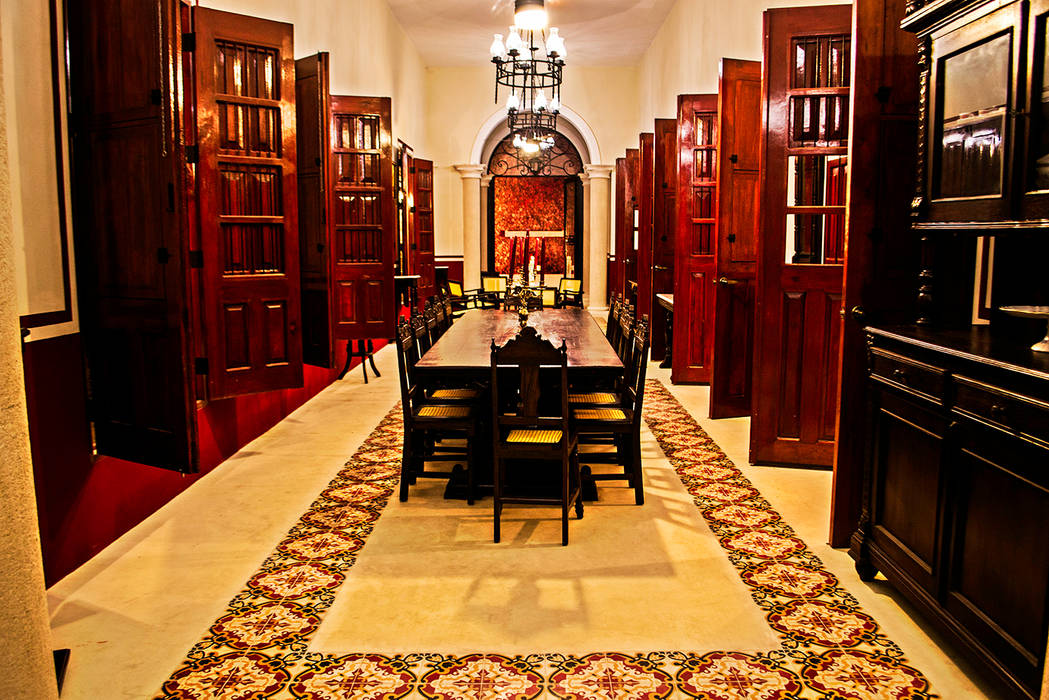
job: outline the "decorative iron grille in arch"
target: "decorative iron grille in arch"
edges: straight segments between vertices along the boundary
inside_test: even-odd
[[[524,153],[517,147],[513,145],[513,134],[508,135],[496,147],[489,161],[488,170],[490,174],[497,176],[568,176],[579,175],[583,170],[582,160],[575,146],[564,136],[558,132],[553,132],[554,140],[552,147],[544,149],[533,155]]]

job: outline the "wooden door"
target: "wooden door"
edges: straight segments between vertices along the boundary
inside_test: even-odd
[[[885,325],[913,322],[917,295],[918,239],[910,229],[910,203],[916,187],[916,152],[912,145],[918,142],[919,75],[916,37],[898,26],[905,13],[906,0],[867,0],[855,6],[856,70],[851,79],[854,88],[850,151],[852,173],[848,185],[848,253],[844,269],[844,310],[837,449],[835,455],[830,541],[833,547],[846,547],[859,519],[868,416],[867,346],[863,326],[872,324]]]
[[[677,186],[677,121],[673,119],[655,119],[654,171],[653,245],[652,290],[653,296],[663,293],[672,294],[674,290],[674,269],[676,216],[675,209]],[[651,319],[651,359],[662,360],[666,353],[665,332],[666,320],[663,310],[653,301],[653,313]]]
[[[654,178],[654,133],[642,133],[640,139],[637,188],[636,186],[638,216],[635,257],[636,261],[634,280],[637,284],[637,293],[635,318],[640,319],[646,316],[651,319],[652,309],[653,238]]]
[[[750,413],[754,339],[754,301],[757,244],[760,224],[761,62],[722,58],[720,76],[718,118],[717,214],[715,267],[713,275],[714,291],[709,416],[713,418],[744,416]]]
[[[418,293],[420,301],[424,301],[436,293],[434,274],[434,210],[433,187],[433,165],[432,161],[415,158],[410,171],[412,186],[413,210],[416,265],[412,274],[419,274]]]
[[[717,196],[718,95],[679,95],[678,100],[677,140],[676,144],[678,173],[676,265],[674,294],[675,324],[672,376],[673,383],[706,383],[710,381],[712,342],[711,321],[713,313]]]
[[[756,301],[756,335],[750,454],[752,463],[831,466],[835,441],[842,302],[842,250],[833,247],[833,233],[843,227],[845,179],[836,175],[847,159],[851,36],[851,5],[772,9],[764,14],[763,104],[765,136],[763,145],[762,232],[758,242],[758,267]]]
[[[131,0],[92,0],[68,4],[68,44],[74,238],[80,326],[86,361],[90,412],[98,454],[191,473],[197,469],[194,368],[189,318],[187,205],[182,178],[184,163],[180,123],[182,107],[173,77],[180,74],[182,22],[177,2],[142,3]],[[115,41],[111,35],[117,26],[126,28]]]
[[[213,399],[303,385],[300,315],[293,27],[289,24],[197,7],[193,9],[196,38],[196,90],[199,157],[197,187],[203,266],[203,300],[207,337],[209,397]]]
[[[626,155],[622,160],[622,174],[617,169],[617,189],[622,183],[622,196],[616,195],[621,207],[617,212],[616,262],[618,290],[624,298],[630,299],[630,281],[636,279],[636,249],[635,245],[637,220],[637,204],[636,193],[638,158],[639,153],[637,149],[627,149]]]
[[[328,187],[329,178],[330,130],[329,53],[324,52],[296,60],[296,90],[298,189],[303,359],[306,363],[329,368],[333,366],[334,347],[331,336],[330,278],[328,209],[330,202]]]
[[[332,250],[332,280],[334,299],[334,336],[340,339],[392,338],[395,331],[394,271],[397,252],[396,243],[391,134],[391,99],[386,97],[360,97],[332,96],[332,211],[333,227]]]

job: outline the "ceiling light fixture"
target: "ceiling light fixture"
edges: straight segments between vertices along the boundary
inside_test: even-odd
[[[505,43],[501,34],[496,34],[490,48],[491,61],[496,65],[496,81],[495,102],[500,103],[499,86],[507,87],[510,93],[506,101],[507,123],[511,133],[521,136],[520,141],[532,145],[541,143],[555,131],[561,104],[562,72],[567,51],[564,39],[555,26],[546,32],[548,19],[544,0],[515,0],[515,25],[510,27]]]

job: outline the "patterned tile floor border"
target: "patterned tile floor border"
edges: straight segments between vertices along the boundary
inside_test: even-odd
[[[651,700],[675,696],[714,700],[761,700],[839,698],[854,700],[916,700],[935,697],[922,673],[907,664],[902,652],[846,590],[660,382],[647,382],[645,420],[782,644],[769,653],[652,651],[647,653],[603,652],[580,656],[540,653],[512,657],[495,654],[452,655],[425,653],[389,656],[372,652],[335,656],[309,651],[308,644],[398,483],[402,434],[400,411],[395,408],[382,421],[289,532],[163,686],[158,698],[169,700],[257,700],[275,698],[390,700],[405,697],[484,700],[524,700],[541,696],[582,700]]]

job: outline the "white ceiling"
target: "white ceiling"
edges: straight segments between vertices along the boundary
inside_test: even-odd
[[[675,0],[546,0],[551,26],[558,27],[567,44],[569,65],[629,65],[637,62],[663,23]],[[389,6],[421,54],[427,66],[474,65],[489,61],[488,49],[494,33],[506,35],[513,18],[513,0],[388,0]]]

